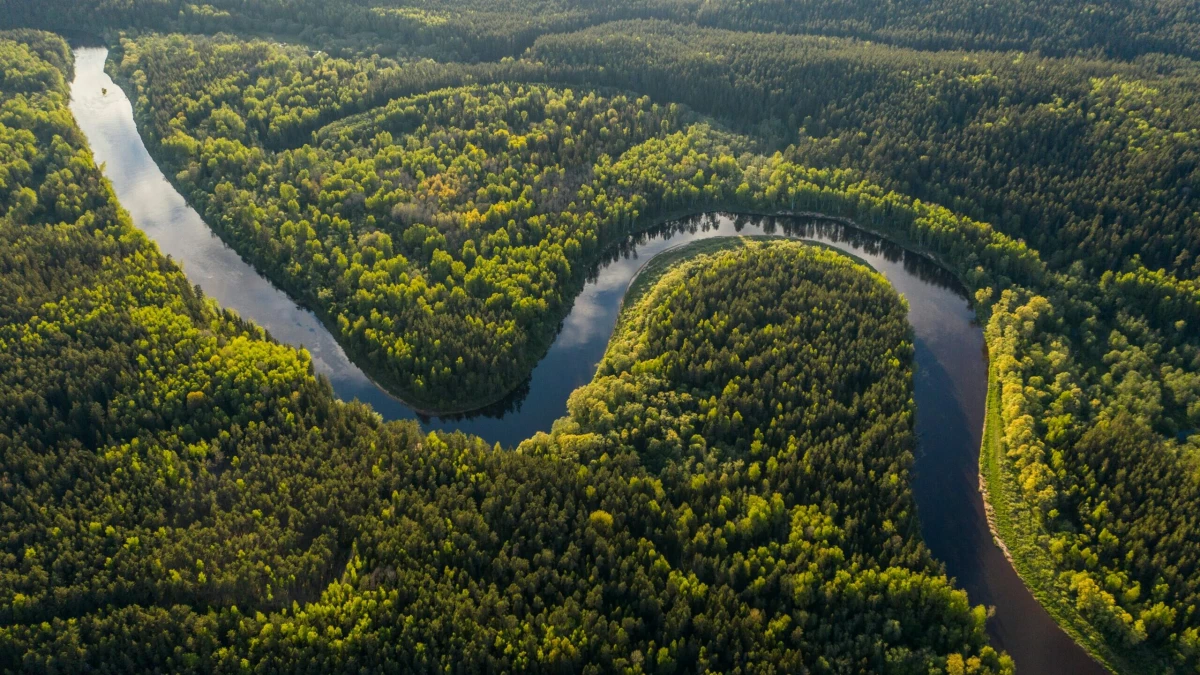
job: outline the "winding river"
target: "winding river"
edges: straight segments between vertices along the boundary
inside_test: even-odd
[[[950,274],[921,257],[869,233],[837,223],[807,219],[746,217],[717,214],[685,219],[628,240],[596,267],[563,324],[555,342],[524,384],[505,401],[477,414],[425,418],[378,387],[352,362],[317,318],[268,282],[217,237],[160,172],[138,134],[128,98],[103,71],[107,52],[104,48],[76,48],[71,108],[107,178],[135,223],[213,299],[266,328],[275,339],[308,349],[317,372],[328,377],[340,399],[366,401],[386,419],[419,419],[427,429],[461,430],[510,447],[564,415],[567,395],[591,379],[614,328],[624,291],[642,264],[661,251],[698,239],[737,235],[775,234],[822,242],[860,257],[884,275],[909,302],[909,320],[915,333],[915,393],[918,442],[913,482],[923,536],[934,554],[970,596],[971,601],[996,607],[988,627],[994,644],[1011,653],[1021,673],[1102,673],[1106,672],[1059,629],[1026,588],[991,538],[978,488],[978,460],[986,397],[987,361],[982,333],[964,294]]]

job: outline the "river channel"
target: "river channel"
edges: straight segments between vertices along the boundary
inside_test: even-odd
[[[974,602],[996,607],[988,628],[994,644],[1011,654],[1020,673],[1102,673],[1106,672],[1062,631],[1029,592],[991,538],[978,485],[978,459],[985,408],[987,365],[983,336],[963,291],[949,273],[922,257],[864,231],[835,222],[791,217],[770,218],[712,214],[677,221],[625,241],[593,270],[549,350],[525,382],[506,400],[476,414],[424,417],[373,383],[352,361],[313,313],[304,309],[260,275],[217,237],[167,180],[149,154],[136,128],[130,101],[104,71],[107,49],[76,48],[71,108],[105,174],[134,221],[211,298],[267,329],[276,340],[308,349],[318,373],[327,377],[339,398],[367,402],[386,419],[418,419],[426,429],[460,430],[509,447],[539,431],[548,431],[553,421],[565,414],[568,394],[590,381],[611,337],[626,288],[640,267],[659,252],[697,239],[741,235],[780,235],[820,242],[858,256],[885,276],[908,301],[915,342],[915,383],[917,449],[912,481],[923,535],[931,550]]]

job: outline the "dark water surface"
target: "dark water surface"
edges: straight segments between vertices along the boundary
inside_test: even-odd
[[[947,271],[870,233],[828,221],[712,215],[682,220],[650,233],[630,238],[594,270],[551,348],[517,392],[487,412],[426,419],[372,383],[348,357],[316,317],[273,286],[214,235],[165,178],[148,153],[136,129],[129,100],[103,71],[106,49],[77,48],[71,108],[119,198],[134,220],[210,297],[269,330],[274,338],[309,350],[317,372],[328,377],[340,399],[368,402],[386,419],[419,419],[427,429],[461,430],[510,447],[562,417],[569,393],[590,381],[610,339],[624,293],[637,270],[658,252],[695,240],[722,236],[775,234],[825,243],[861,258],[885,276],[908,301],[915,339],[918,448],[913,483],[923,534],[931,550],[975,602],[996,606],[989,628],[995,645],[1011,653],[1021,673],[1105,673],[1064,633],[1033,598],[991,539],[978,489],[978,458],[985,407],[987,364],[982,333],[962,291]]]

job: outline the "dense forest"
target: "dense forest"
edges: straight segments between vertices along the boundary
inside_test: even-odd
[[[434,410],[466,409],[504,396],[531,370],[603,251],[668,217],[705,211],[816,212],[849,219],[938,260],[968,287],[987,339],[992,395],[982,460],[1000,531],[1018,570],[1052,614],[1116,672],[1196,672],[1200,659],[1200,145],[1200,20],[1195,3],[1154,0],[1093,3],[589,1],[140,0],[30,3],[0,1],[0,24],[107,32],[113,63],[155,157],[215,230],[287,292],[320,315],[356,360],[409,401]],[[717,254],[671,271],[628,307],[595,380],[571,398],[568,418],[513,453],[376,419],[367,408],[337,403],[306,359],[202,299],[121,214],[64,107],[71,55],[58,37],[22,31],[3,40],[0,202],[5,241],[0,273],[4,545],[0,661],[45,669],[153,662],[167,670],[286,666],[297,652],[333,668],[386,663],[425,670],[462,662],[495,669],[765,670],[970,672],[1010,667],[982,640],[982,618],[942,577],[916,534],[905,472],[911,447],[910,360],[899,302],[868,273],[834,256],[780,243]]]
[[[666,48],[669,58],[649,55],[639,62],[670,69],[658,79],[622,65],[623,41],[583,37],[573,47],[546,37],[525,59],[445,67],[428,93],[401,92],[386,104],[338,119],[340,101],[324,92],[332,70],[366,90],[406,80],[385,72],[434,68],[428,63],[340,58],[254,41],[243,48],[239,39],[145,36],[123,40],[118,73],[136,95],[143,126],[183,188],[217,228],[285,287],[322,310],[352,350],[418,401],[449,402],[468,363],[512,363],[545,345],[597,251],[666,215],[718,208],[767,212],[812,211],[847,217],[937,257],[969,287],[984,318],[1000,401],[993,424],[1004,428],[994,448],[1005,467],[993,487],[1010,508],[1003,528],[1027,580],[1062,600],[1052,610],[1110,662],[1153,670],[1196,663],[1200,620],[1187,610],[1200,588],[1189,516],[1197,502],[1195,429],[1200,428],[1200,352],[1192,327],[1200,318],[1200,298],[1193,270],[1195,155],[1187,63],[1171,71],[1102,61],[1044,60],[1024,75],[1019,57],[979,54],[959,68],[917,67],[918,56],[904,50],[776,37],[797,50],[733,70],[728,92],[691,101],[716,119],[636,93],[670,79],[666,94],[684,98],[715,80],[712,70],[687,68],[687,50]],[[737,111],[726,102],[799,64],[824,60],[863,82],[828,90],[828,107],[810,92],[804,119],[779,104],[761,108],[742,124],[724,121]],[[861,113],[836,114],[863,92],[877,92],[860,105],[912,126],[909,135],[947,159],[888,162],[890,148],[902,153],[905,138],[875,134]],[[1139,442],[1103,465],[1081,452],[1106,431]],[[903,193],[941,195],[971,214],[1006,199],[996,226]],[[1178,124],[1166,108],[1149,108],[1136,97],[1174,90],[1182,108]],[[498,370],[475,376],[473,393],[502,391],[515,385]],[[632,92],[576,90],[538,80],[584,82],[589,75]],[[978,139],[1005,119],[1025,128],[998,145]],[[432,317],[412,342],[392,316],[421,317]],[[953,100],[940,87],[963,89],[963,117],[937,114]],[[969,158],[984,146],[1011,149],[990,166]],[[1146,164],[1129,166],[1108,157],[1119,148]],[[853,134],[826,119],[863,123]],[[1060,155],[1022,150],[1028,146],[1062,148]],[[904,93],[927,85],[942,95]],[[1113,194],[1111,180],[1127,185],[1129,193]],[[264,109],[281,119],[273,133]],[[437,311],[473,305],[467,314]],[[838,154],[855,139],[861,150]],[[777,129],[800,122],[792,136]],[[1081,134],[1093,144],[1066,142]]]
[[[899,0],[891,2],[824,0],[789,2],[762,0],[352,0],[41,0],[1,0],[0,20],[16,25],[93,31],[100,27],[132,28],[209,33],[225,31],[287,35],[348,54],[419,54],[457,60],[494,60],[518,54],[540,36],[623,19],[665,19],[704,26],[759,33],[824,34],[934,50],[951,48],[1036,51],[1055,55],[1088,53],[1126,58],[1158,52],[1200,57],[1200,7],[1186,0],[1093,0],[1082,6],[1068,0],[1023,0],[1001,3],[984,0]]]
[[[911,346],[902,302],[883,279],[840,255],[795,244],[761,242],[695,259],[667,273],[630,306],[595,382],[572,397],[570,416],[513,452],[458,434],[422,434],[415,423],[382,423],[366,406],[335,401],[326,382],[313,377],[308,354],[283,346],[200,296],[121,211],[65,107],[69,55],[62,42],[43,33],[0,34],[5,93],[0,103],[6,179],[0,222],[0,366],[2,574],[0,588],[0,669],[26,672],[237,672],[308,667],[325,672],[470,670],[607,671],[1012,672],[1011,662],[986,644],[985,611],[952,587],[920,541],[907,477],[912,453]]]
[[[319,309],[343,340],[415,404],[445,409],[488,403],[501,397],[525,376],[550,340],[587,263],[613,237],[590,223],[596,211],[575,201],[599,162],[680,127],[677,108],[653,105],[647,98],[606,97],[535,85],[468,86],[397,98],[381,107],[322,127],[313,143],[285,148],[307,121],[338,113],[345,80],[353,91],[390,88],[408,70],[317,58],[257,42],[249,51],[237,42],[163,38],[126,44],[121,74],[142,94],[150,130],[184,190],[215,226],[284,288]]]
[[[547,79],[616,86],[683,103],[780,146],[788,146],[788,158],[807,165],[852,168],[876,184],[946,206],[1028,242],[1059,268],[1081,260],[1097,275],[1136,255],[1151,269],[1165,268],[1186,279],[1200,277],[1200,69],[1194,62],[1156,56],[1129,63],[1084,58],[1058,59],[990,52],[921,52],[826,38],[763,35],[697,29],[664,22],[623,22],[539,40],[526,58],[546,69]]]

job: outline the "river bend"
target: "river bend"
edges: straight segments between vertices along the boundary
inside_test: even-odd
[[[313,313],[302,308],[263,277],[218,238],[164,176],[148,152],[136,128],[130,101],[104,71],[107,49],[76,48],[71,108],[104,172],[135,223],[211,298],[267,329],[276,340],[308,349],[317,372],[329,379],[338,398],[368,403],[386,419],[418,419],[426,429],[460,430],[511,447],[565,414],[568,394],[590,381],[612,335],[625,290],[642,264],[661,251],[698,239],[738,235],[781,235],[824,243],[857,256],[882,273],[907,300],[915,339],[916,456],[912,482],[923,535],[928,546],[973,601],[996,607],[988,628],[994,644],[1010,653],[1021,673],[1102,673],[1106,672],[1065,634],[1032,596],[991,538],[978,488],[978,456],[985,410],[987,365],[983,336],[965,295],[951,275],[924,258],[866,232],[834,222],[796,218],[763,218],[714,214],[681,220],[626,240],[593,270],[550,348],[523,385],[506,400],[480,413],[429,418],[421,415],[373,383],[352,361]]]

